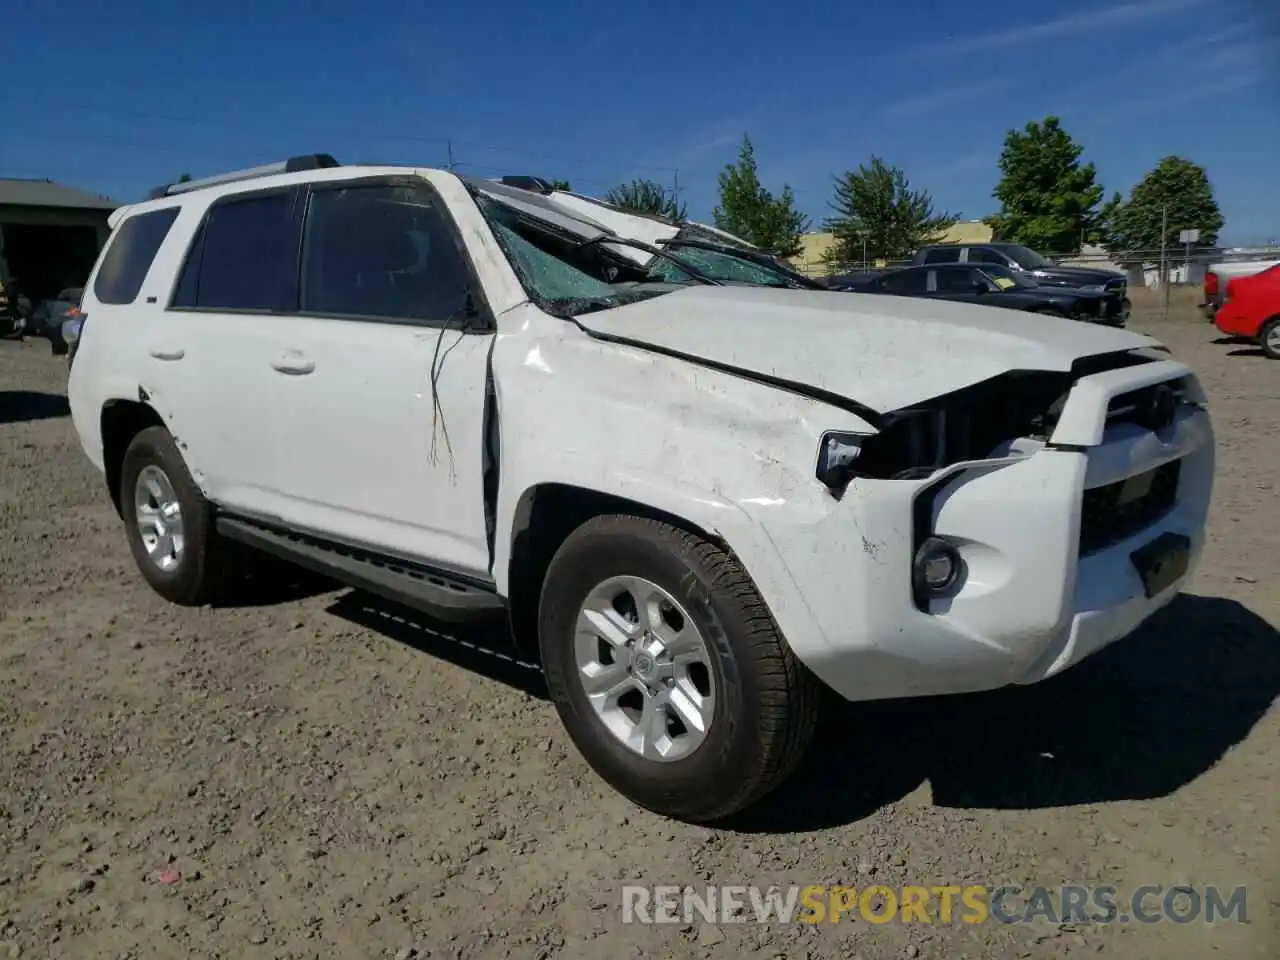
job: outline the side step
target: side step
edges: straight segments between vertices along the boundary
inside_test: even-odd
[[[506,602],[495,593],[423,567],[288,532],[277,531],[247,520],[222,516],[216,519],[216,531],[222,535],[353,587],[421,611],[444,621],[459,623],[479,622],[502,619],[506,613]]]

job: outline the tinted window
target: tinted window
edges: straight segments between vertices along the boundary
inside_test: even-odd
[[[977,271],[963,267],[948,267],[936,270],[936,292],[942,294],[965,294],[974,292],[974,282],[981,279]]]
[[[174,306],[229,310],[281,311],[293,308],[290,293],[291,279],[296,273],[296,249],[292,224],[293,191],[219,201],[211,207],[189,253],[174,299]]]
[[[316,191],[311,198],[304,235],[300,308],[305,312],[436,322],[445,321],[463,306],[467,287],[465,266],[443,214],[433,205],[431,192],[419,187],[375,186]]]
[[[888,275],[883,280],[886,291],[895,294],[913,295],[926,292],[926,275],[929,271],[919,270],[906,270]]]
[[[927,250],[923,262],[927,264],[942,263],[954,263],[959,262],[960,256],[960,246],[947,246],[945,247],[938,247]]]
[[[986,263],[1002,265],[1006,265],[1008,261],[1005,256],[990,248],[974,247],[969,249],[968,261],[975,263]]]
[[[136,299],[157,252],[178,214],[178,207],[172,207],[128,217],[114,232],[94,282],[94,294],[101,303],[118,305],[131,303]]]

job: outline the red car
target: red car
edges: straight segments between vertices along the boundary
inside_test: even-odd
[[[1280,359],[1280,264],[1255,275],[1231,279],[1226,286],[1225,300],[1215,315],[1214,321],[1219,330],[1226,334],[1255,340],[1269,359]]]

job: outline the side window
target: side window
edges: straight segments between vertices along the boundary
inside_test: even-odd
[[[303,242],[300,308],[305,313],[394,319],[430,323],[448,320],[464,305],[468,284],[467,270],[444,218],[427,189],[386,185],[317,190],[310,199]]]
[[[131,216],[117,227],[110,242],[94,282],[94,295],[103,304],[122,305],[132,303],[137,297],[160,246],[171,228],[180,210],[177,206]]]
[[[212,205],[192,244],[175,292],[172,306],[216,310],[243,310],[274,312],[293,309],[291,287],[296,271],[297,259],[292,220],[294,192],[286,191],[219,201]]]
[[[935,271],[937,277],[936,282],[936,292],[943,294],[965,294],[973,292],[974,286],[974,281],[981,279],[977,271],[973,269],[960,266],[941,268]]]
[[[883,280],[886,291],[893,294],[906,295],[915,295],[927,292],[926,287],[926,274],[932,271],[910,269],[887,275]]]
[[[944,246],[942,247],[937,247],[927,250],[923,261],[925,264],[946,263],[958,263],[960,258],[960,252],[961,248],[958,246]]]
[[[986,263],[995,264],[1003,266],[1007,265],[1007,259],[1001,254],[993,249],[980,247],[969,247],[968,262],[975,263]]]

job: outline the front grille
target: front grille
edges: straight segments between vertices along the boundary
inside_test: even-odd
[[[1139,532],[1160,520],[1175,504],[1180,473],[1180,461],[1175,460],[1157,468],[1111,484],[1086,490],[1083,496],[1079,550],[1084,555],[1109,547]]]

